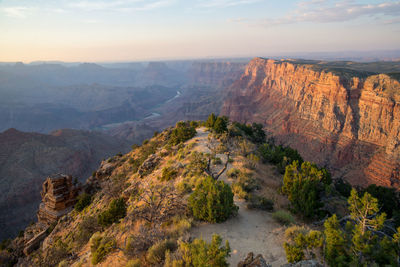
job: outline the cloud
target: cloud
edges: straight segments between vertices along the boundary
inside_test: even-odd
[[[176,0],[117,0],[115,1],[83,1],[73,2],[68,3],[68,7],[73,8],[80,9],[88,11],[121,11],[126,12],[138,10],[150,10],[168,6],[176,2]]]
[[[384,20],[383,23],[386,24],[396,24],[400,23],[400,17],[396,17],[398,18],[393,18]]]
[[[241,5],[251,4],[256,3],[261,1],[259,0],[216,0],[208,1],[210,0],[206,1],[202,1],[196,6],[203,8],[222,8]]]
[[[12,6],[8,7],[5,7],[0,9],[6,16],[14,18],[26,18],[29,13],[33,10],[33,8],[18,6]]]
[[[289,13],[285,16],[276,18],[267,18],[260,20],[254,20],[248,19],[248,23],[256,25],[260,25],[268,27],[280,25],[306,22],[319,23],[326,23],[350,21],[363,17],[373,17],[381,19],[381,18],[385,17],[386,21],[394,18],[395,22],[400,15],[400,1],[388,1],[375,4],[361,4],[356,1],[348,0],[342,1],[312,0],[300,2],[297,6],[297,9]]]

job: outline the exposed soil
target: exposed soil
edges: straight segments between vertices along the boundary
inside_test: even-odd
[[[237,216],[230,219],[223,223],[217,224],[201,223],[190,231],[193,237],[201,237],[210,242],[213,233],[218,233],[224,240],[228,240],[232,251],[229,260],[230,266],[236,266],[238,262],[245,258],[248,252],[252,252],[255,254],[262,254],[267,261],[274,266],[280,266],[286,262],[285,252],[282,246],[284,228],[275,222],[272,218],[271,213],[259,210],[250,210],[246,208],[246,202],[235,198],[235,204],[240,208]],[[197,145],[195,149],[206,153],[210,151],[207,146],[208,140],[208,133],[205,128],[199,128],[195,138]],[[226,178],[226,172],[219,178],[228,183],[232,182]],[[224,164],[226,160],[226,155],[218,154],[217,156],[221,158]],[[233,164],[228,164],[227,170],[231,169]]]

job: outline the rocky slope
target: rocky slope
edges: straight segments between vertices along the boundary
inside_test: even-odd
[[[245,122],[259,122],[264,124],[266,128],[278,141],[298,149],[306,160],[311,160],[323,165],[329,166],[335,177],[342,177],[355,184],[364,185],[372,183],[388,186],[400,186],[400,82],[386,74],[375,74],[364,71],[330,67],[324,69],[324,65],[313,62],[279,61],[255,58],[248,64],[244,73],[229,89],[222,112],[233,120]]]
[[[228,240],[232,251],[231,256],[227,259],[231,266],[235,266],[246,257],[249,252],[262,253],[266,259],[257,256],[254,261],[270,262],[273,267],[286,263],[285,254],[282,245],[284,228],[272,219],[271,212],[247,207],[245,200],[235,197],[234,201],[239,207],[237,214],[222,223],[209,223],[195,220],[188,208],[188,197],[197,184],[206,178],[207,152],[221,146],[220,140],[214,139],[205,128],[196,128],[197,136],[174,146],[170,142],[173,127],[166,130],[124,155],[118,155],[103,161],[99,167],[81,188],[92,196],[89,204],[80,211],[76,209],[60,218],[55,226],[43,225],[39,215],[39,222],[26,228],[24,234],[7,244],[7,249],[0,250],[0,264],[12,261],[18,266],[91,266],[99,253],[94,245],[99,236],[108,244],[96,266],[132,266],[139,262],[141,266],[163,266],[164,252],[155,258],[151,256],[152,247],[167,239],[175,245],[171,247],[172,258],[181,256],[175,249],[182,242],[189,242],[200,236],[209,243],[213,233],[219,234],[223,240]],[[253,183],[259,184],[252,195],[274,197],[276,206],[280,208],[279,199],[285,197],[276,195],[280,184],[281,176],[276,174],[272,166],[263,165],[251,170],[246,164],[246,160],[236,142],[232,141],[221,148],[216,155],[221,158],[222,164],[215,163],[207,167],[210,172],[217,173],[224,169],[218,179],[231,184],[239,179],[226,173],[234,171],[248,175]],[[55,191],[60,190],[56,185],[61,178],[64,183],[70,183],[67,176],[47,179],[42,190],[43,201],[42,206],[50,207],[49,210],[55,210]],[[109,211],[115,199],[124,201],[126,210],[123,216],[106,224],[100,218]],[[71,190],[64,190],[64,196],[75,189],[71,185]],[[257,266],[246,262],[245,266]],[[232,161],[228,161],[229,156],[223,152],[229,153]],[[165,170],[174,170],[167,175]],[[271,189],[269,194],[262,189]],[[246,245],[253,242],[253,248]],[[64,200],[59,204],[65,204]]]
[[[0,239],[14,236],[35,218],[35,214],[40,200],[40,193],[41,185],[47,175],[61,172],[70,174],[81,180],[85,179],[95,170],[102,159],[114,154],[127,151],[129,145],[125,141],[98,133],[73,130],[60,130],[48,135],[42,134],[21,132],[14,129],[10,129],[0,134]]]

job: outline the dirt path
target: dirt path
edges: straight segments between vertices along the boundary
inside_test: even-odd
[[[255,255],[260,254],[274,267],[279,266],[287,262],[284,250],[282,246],[282,236],[284,229],[279,225],[273,221],[271,213],[258,210],[250,210],[246,208],[246,203],[241,200],[235,199],[235,204],[240,208],[237,216],[219,224],[214,224],[202,223],[198,226],[193,228],[191,231],[192,236],[197,237],[201,237],[210,242],[212,234],[217,233],[225,240],[228,240],[232,251],[229,260],[230,266],[236,266],[239,261],[245,258],[246,254],[252,251]],[[210,152],[207,146],[208,140],[208,133],[205,128],[198,128],[196,138],[197,142],[196,150],[205,153]],[[225,173],[219,178],[227,182],[232,183],[227,178]],[[224,163],[226,160],[226,155],[216,155],[221,158]],[[233,167],[229,163],[227,170]]]

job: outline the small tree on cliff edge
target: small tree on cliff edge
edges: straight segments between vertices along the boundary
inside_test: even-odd
[[[309,162],[303,162],[300,168],[298,161],[295,161],[286,167],[284,178],[284,184],[282,188],[282,192],[287,195],[295,212],[298,212],[309,218],[313,217],[318,214],[319,209],[322,205],[320,198],[321,193],[325,191],[325,186],[331,184],[331,178],[329,173],[326,169],[317,167],[316,165]]]
[[[214,113],[211,113],[207,119],[205,125],[207,126],[205,127],[212,128],[213,128],[216,120],[217,118]]]

